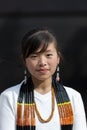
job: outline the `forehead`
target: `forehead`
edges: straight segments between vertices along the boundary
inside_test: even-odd
[[[53,42],[49,44],[48,45],[43,51],[43,45],[40,46],[35,52],[39,53],[52,51],[56,51],[55,44]]]

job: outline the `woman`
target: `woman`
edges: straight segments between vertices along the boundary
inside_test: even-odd
[[[51,33],[47,30],[41,29],[43,30],[34,30],[30,32],[25,35],[22,41],[22,53],[23,61],[25,65],[25,67],[29,73],[28,79],[25,72],[25,80],[23,81],[19,84],[10,88],[9,88],[2,93],[0,97],[0,130],[87,130],[86,125],[86,120],[84,108],[82,99],[80,93],[75,90],[71,88],[66,87],[59,83],[59,72],[57,72],[57,76],[55,79],[55,73],[58,69],[59,64],[61,59],[61,55],[60,53],[58,44],[55,38],[52,33]]]

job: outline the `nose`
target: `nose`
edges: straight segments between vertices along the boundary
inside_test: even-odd
[[[42,55],[39,59],[39,66],[42,67],[46,66],[47,65],[47,61],[45,57],[43,56]]]

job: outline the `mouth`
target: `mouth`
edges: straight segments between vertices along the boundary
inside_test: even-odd
[[[38,72],[42,73],[46,73],[50,70],[48,69],[46,69],[42,68],[44,69],[39,69]]]

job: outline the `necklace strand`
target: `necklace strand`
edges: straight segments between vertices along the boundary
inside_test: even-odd
[[[54,93],[54,88],[52,86],[52,110],[50,115],[46,120],[42,118],[40,114],[38,108],[37,110],[36,102],[35,104],[35,108],[37,116],[40,122],[45,123],[49,122],[52,118],[54,113],[55,106]]]

